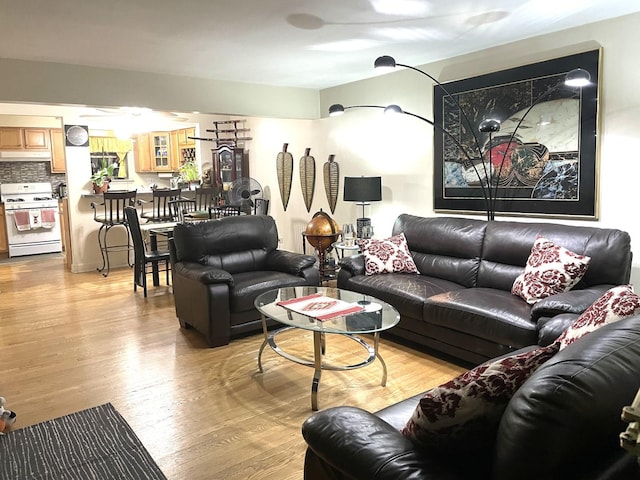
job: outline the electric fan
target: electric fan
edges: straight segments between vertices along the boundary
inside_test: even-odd
[[[239,205],[241,211],[247,214],[251,214],[254,204],[254,200],[262,196],[263,191],[259,182],[253,178],[249,177],[241,177],[232,182],[228,192],[228,198],[230,203],[234,205]]]

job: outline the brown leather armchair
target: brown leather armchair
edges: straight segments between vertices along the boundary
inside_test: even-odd
[[[271,289],[305,285],[319,285],[319,276],[315,257],[277,249],[278,234],[275,222],[271,216],[234,216],[210,221],[176,225],[170,245],[176,314],[183,328],[194,328],[204,335],[209,345],[213,347],[228,344],[231,338],[261,331],[261,318],[253,303],[258,295]]]

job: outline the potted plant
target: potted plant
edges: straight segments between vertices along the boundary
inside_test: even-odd
[[[200,175],[198,167],[196,163],[192,160],[188,160],[181,165],[179,169],[179,175],[182,182],[189,185],[196,184],[196,187],[200,182]]]
[[[93,183],[93,189],[95,194],[104,193],[108,189],[110,180],[114,173],[115,164],[110,164],[103,158],[101,166],[97,171],[92,174],[90,178]]]

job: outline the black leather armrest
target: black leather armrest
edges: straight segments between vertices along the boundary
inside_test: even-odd
[[[314,256],[297,253],[284,250],[274,250],[268,254],[267,261],[267,265],[269,269],[288,273],[299,276],[302,276],[303,270],[314,265],[316,260]]]
[[[310,449],[323,461],[344,474],[345,478],[368,480],[382,480],[439,478],[432,476],[434,472],[427,469],[428,459],[426,455],[418,450],[412,442],[384,420],[366,411],[356,407],[336,407],[321,411],[308,418],[303,424],[302,433]]]
[[[177,262],[174,266],[174,275],[182,276],[205,284],[225,283],[233,287],[233,278],[230,273],[223,270],[193,262]]]
[[[581,314],[593,303],[608,290],[614,285],[600,285],[579,290],[571,290],[567,292],[551,296],[541,300],[532,306],[531,316],[532,320],[536,321],[542,317],[552,317],[564,313]]]
[[[358,255],[347,256],[341,259],[339,263],[342,271],[343,269],[351,274],[351,276],[360,275],[365,275],[365,270],[364,255],[360,254]]]
[[[551,318],[543,317],[539,319],[537,324],[538,334],[538,344],[541,346],[546,346],[552,343],[578,318],[579,314],[566,313],[555,316]]]

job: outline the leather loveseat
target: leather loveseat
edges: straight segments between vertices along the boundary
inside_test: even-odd
[[[419,274],[391,273],[365,276],[363,254],[342,259],[337,282],[338,287],[374,296],[394,306],[402,316],[399,324],[387,333],[449,355],[473,365],[530,345],[551,343],[576,317],[611,287],[629,282],[632,257],[629,234],[619,230],[545,223],[528,223],[444,217],[425,218],[402,213],[393,226],[393,235],[403,232]],[[532,305],[510,292],[516,276],[523,272],[533,244],[539,235],[575,253],[592,257],[582,280],[569,292],[551,296]]]
[[[544,363],[514,394],[501,417],[497,433],[489,436],[479,454],[469,454],[466,449],[441,451],[418,446],[400,433],[416,406],[422,393],[373,414],[356,407],[334,407],[316,413],[304,422],[302,432],[308,445],[304,469],[304,480],[411,480],[515,480],[628,480],[640,478],[636,458],[619,446],[619,435],[629,426],[621,421],[622,407],[631,404],[640,385],[640,316],[634,316],[606,325],[576,341]]]
[[[169,246],[171,257],[173,286],[176,314],[182,327],[195,329],[204,335],[209,345],[213,347],[228,344],[231,338],[262,330],[261,317],[254,305],[255,298],[260,294],[272,289],[308,285],[319,285],[319,276],[315,257],[277,249],[278,243],[278,233],[273,217],[243,215],[211,221],[180,224],[176,225]]]

